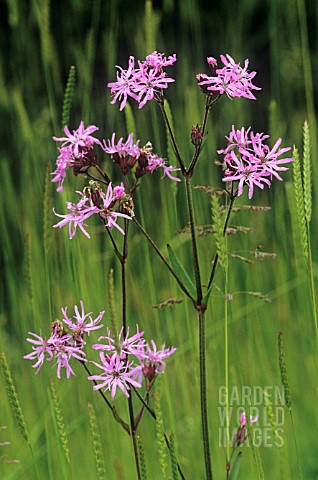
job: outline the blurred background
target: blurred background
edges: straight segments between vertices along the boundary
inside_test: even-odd
[[[36,377],[30,363],[21,358],[31,350],[25,339],[29,330],[48,334],[51,321],[61,317],[60,308],[69,305],[69,312],[82,298],[88,311],[107,310],[108,272],[113,267],[118,308],[120,313],[120,271],[107,236],[97,222],[90,225],[91,241],[79,233],[71,242],[65,230],[54,230],[53,206],[59,214],[65,212],[65,201],[75,201],[74,191],[84,187],[83,178],[67,176],[64,193],[58,195],[50,181],[57,153],[53,135],[62,136],[62,104],[70,66],[76,67],[76,86],[69,127],[75,130],[81,121],[99,126],[98,138],[110,138],[113,132],[127,136],[127,118],[111,100],[107,83],[115,79],[115,64],[126,68],[130,54],[141,60],[154,50],[177,55],[177,63],[167,71],[176,81],[166,90],[177,140],[186,161],[190,161],[193,147],[190,142],[191,126],[203,120],[205,98],[196,85],[196,73],[208,73],[205,57],[229,53],[237,62],[250,61],[250,69],[258,72],[253,82],[262,88],[255,101],[222,98],[211,111],[208,126],[208,140],[192,183],[199,185],[221,187],[221,173],[214,163],[233,125],[271,134],[272,145],[282,136],[284,146],[296,145],[302,154],[303,122],[308,119],[311,133],[313,169],[313,216],[311,226],[314,278],[317,282],[317,133],[315,113],[318,65],[317,2],[301,0],[179,1],[89,1],[9,0],[1,2],[0,62],[0,103],[2,123],[0,134],[1,190],[1,284],[0,349],[6,353],[29,430],[41,478],[97,478],[86,403],[93,403],[98,417],[109,480],[135,478],[129,465],[133,460],[130,443],[85,379],[85,372],[78,367],[74,379],[55,381],[69,440],[73,469],[68,470],[57,430],[49,379],[56,376],[48,363]],[[272,207],[269,212],[240,211],[231,219],[231,225],[249,227],[252,232],[229,237],[229,251],[246,257],[260,245],[278,256],[249,264],[232,258],[230,264],[230,332],[229,347],[230,383],[232,387],[280,385],[277,345],[278,331],[284,333],[287,366],[293,402],[294,431],[287,408],[284,419],[284,448],[259,446],[265,478],[299,478],[299,462],[305,479],[318,479],[316,444],[317,362],[315,332],[307,269],[301,251],[291,170],[269,190],[256,192],[252,204]],[[147,338],[178,347],[160,383],[161,403],[166,431],[175,433],[178,458],[188,479],[204,479],[203,457],[200,440],[196,317],[188,300],[162,310],[151,308],[171,298],[182,299],[182,294],[137,230],[131,227],[129,270],[129,324],[140,324]],[[187,225],[184,186],[162,179],[158,173],[144,179],[136,203],[136,215],[166,255],[166,246],[169,242],[192,274],[189,235],[176,233]],[[212,457],[215,478],[225,478],[225,453],[219,442],[218,390],[224,383],[224,279],[219,271],[213,301],[207,313],[209,399]],[[34,464],[11,414],[9,403],[2,382],[0,423],[8,429],[0,434],[0,442],[10,440],[0,464],[2,479],[34,479]],[[155,151],[176,166],[157,104],[147,104],[141,111],[131,102],[138,137],[143,145],[151,140]],[[145,417],[140,430],[146,453],[149,480],[161,478],[154,421]],[[197,225],[212,226],[210,198],[204,191],[194,190]],[[207,279],[215,247],[211,234],[198,238],[203,277]],[[251,448],[244,447],[240,479],[257,479],[257,469]],[[116,407],[125,415],[126,402],[118,397]],[[255,296],[255,290],[269,297],[270,303]],[[111,170],[110,160],[99,158],[105,168]],[[299,455],[297,463],[294,433],[296,432]],[[21,464],[6,464],[15,457]],[[231,427],[238,426],[233,412]],[[241,198],[239,203],[248,204],[248,198]]]

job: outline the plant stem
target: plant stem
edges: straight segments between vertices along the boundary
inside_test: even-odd
[[[103,177],[104,181],[103,183],[107,184],[108,185],[111,181],[109,177],[106,172],[101,169],[98,164],[95,164],[94,166],[97,171],[99,172],[102,177]]]
[[[316,345],[318,351],[318,327],[317,310],[315,294],[315,290],[314,279],[312,263],[312,255],[311,251],[310,232],[309,227],[307,224],[307,231],[308,253],[308,261],[307,266],[309,278],[310,290],[312,302],[313,315],[314,319],[314,323],[316,339]]]
[[[201,131],[202,139],[204,138],[205,131],[208,119],[209,113],[210,110],[212,106],[220,97],[220,95],[218,95],[212,102],[211,100],[211,96],[207,96],[205,110]],[[202,145],[202,141],[200,144],[196,146],[194,154],[189,167],[188,171],[191,177],[192,175],[195,167],[198,160]]]
[[[205,319],[204,312],[202,309],[198,309],[199,331],[199,351],[200,373],[200,396],[201,414],[202,434],[205,460],[206,480],[212,480],[212,470],[210,453],[209,440],[208,416],[207,413],[207,402],[206,379],[206,347],[205,324]]]
[[[228,338],[228,297],[227,299],[228,291],[229,276],[228,273],[228,261],[225,268],[225,310],[224,314],[225,328],[225,335],[224,339],[225,345],[225,382],[226,396],[225,401],[226,399],[226,451],[227,461],[229,461],[230,455],[230,443],[229,406],[229,361]]]
[[[200,396],[201,414],[202,436],[205,462],[206,478],[208,480],[213,480],[210,453],[209,440],[209,430],[208,425],[207,402],[206,373],[206,353],[205,318],[204,314],[206,307],[201,305],[202,299],[202,289],[200,273],[199,262],[196,239],[195,229],[194,213],[191,186],[191,176],[186,173],[185,178],[186,192],[191,236],[193,260],[197,297],[196,308],[198,313],[199,327],[199,360],[200,382]]]
[[[152,246],[156,252],[167,268],[174,277],[182,290],[194,303],[196,301],[195,300],[191,295],[187,289],[174,271],[170,265],[164,257],[155,243],[142,226],[134,216],[132,219],[133,221]]]
[[[291,421],[293,436],[295,446],[297,462],[299,471],[300,479],[301,480],[303,479],[302,471],[301,467],[299,454],[297,441],[296,436],[295,428],[294,425],[292,411],[290,407],[289,410]]]
[[[123,252],[120,260],[121,262],[121,268],[122,290],[122,318],[123,334],[123,338],[126,338],[127,330],[126,305],[126,262],[128,254],[128,233],[129,223],[128,219],[124,219],[124,228],[125,234],[124,239]],[[141,473],[139,461],[138,447],[136,435],[136,431],[134,417],[133,405],[132,400],[132,396],[130,395],[127,400],[128,400],[128,404],[130,423],[130,430],[133,446],[135,461],[136,468],[138,480],[141,480]]]
[[[174,151],[175,154],[181,168],[183,175],[186,173],[186,169],[182,158],[177,145],[172,128],[169,121],[164,105],[163,101],[159,101],[161,102],[158,102],[160,108],[169,132],[170,137]]]
[[[133,389],[146,410],[147,410],[155,421],[157,418],[156,414],[151,408],[148,404],[143,398],[138,391],[133,385],[132,387]],[[185,480],[185,478],[180,466],[178,462],[177,461],[177,466],[180,476],[183,479],[181,480]],[[171,449],[169,440],[165,432],[164,433],[164,437],[167,447],[169,450]]]
[[[197,305],[201,305],[202,297],[202,290],[200,273],[199,262],[197,247],[195,231],[194,213],[193,206],[192,194],[191,185],[191,176],[187,174],[185,176],[185,181],[187,200],[190,227],[192,247],[193,261],[195,278],[197,294]]]
[[[116,410],[115,406],[112,405],[108,400],[104,393],[101,389],[97,390],[102,397],[105,402],[112,412],[115,419],[124,429],[128,434],[130,434],[130,430],[128,424],[121,419]],[[82,364],[89,376],[93,376],[92,375],[86,364],[86,362],[80,361],[81,365]],[[97,385],[97,381],[93,380],[94,384]]]

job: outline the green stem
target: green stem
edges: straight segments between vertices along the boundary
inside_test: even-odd
[[[205,462],[206,478],[208,480],[213,480],[212,471],[209,442],[209,433],[207,407],[206,369],[206,349],[205,326],[205,318],[204,313],[206,306],[203,308],[201,304],[202,300],[202,289],[199,262],[196,239],[193,203],[191,185],[191,176],[186,173],[185,180],[189,220],[191,236],[193,261],[197,295],[196,309],[198,313],[199,327],[199,360],[200,382],[200,396],[201,414],[202,436]]]
[[[230,455],[230,427],[229,422],[230,424],[229,417],[229,362],[228,339],[228,301],[227,297],[228,291],[228,280],[229,282],[228,273],[228,262],[225,269],[225,310],[224,314],[225,320],[225,339],[224,337],[225,345],[225,377],[226,399],[225,397],[226,403],[226,443],[227,461],[229,461]]]
[[[172,128],[169,121],[164,105],[163,100],[162,102],[158,102],[160,108],[169,132],[169,134],[176,157],[180,165],[182,173],[184,174],[186,173],[186,169],[182,158],[177,145]]]
[[[29,447],[32,458],[35,468],[38,480],[40,480],[41,477],[40,476],[36,460],[34,454],[33,449],[31,444],[29,442]]]
[[[218,95],[212,102],[211,100],[212,96],[207,96],[205,110],[201,131],[202,139],[204,138],[205,131],[208,119],[209,113],[209,112],[212,106],[220,97],[220,95]],[[191,177],[192,175],[195,167],[198,160],[202,145],[202,143],[200,143],[195,149],[195,151],[189,167],[188,171],[190,174]]]
[[[128,424],[121,419],[116,410],[115,406],[112,405],[108,400],[104,393],[101,389],[97,390],[102,397],[106,404],[110,409],[112,412],[115,419],[123,428],[128,434],[130,434],[130,430]],[[82,364],[89,376],[92,376],[92,374],[88,368],[86,364],[86,362],[80,361],[81,365]],[[93,379],[94,384],[97,385],[99,384],[94,380]]]
[[[307,224],[307,230],[308,252],[308,264],[307,264],[309,279],[311,296],[314,321],[316,339],[317,351],[318,349],[318,327],[317,310],[315,294],[314,278],[313,274],[312,261],[311,244],[310,239],[310,234],[309,227]]]
[[[132,387],[143,406],[149,413],[155,421],[157,418],[156,413],[150,408],[148,404],[143,398],[138,391],[133,385]],[[185,478],[180,466],[178,462],[177,461],[177,466],[180,476],[183,479],[181,480],[185,480]],[[164,433],[164,437],[167,447],[169,450],[171,449],[169,440],[165,432]]]
[[[192,196],[191,183],[191,176],[186,173],[185,178],[186,191],[188,211],[191,236],[192,248],[193,261],[195,278],[197,294],[197,305],[201,305],[202,297],[202,289],[200,273],[199,261],[197,247],[195,231],[194,213]]]
[[[200,373],[200,395],[201,415],[202,435],[204,451],[205,463],[206,476],[206,480],[213,480],[210,452],[209,441],[208,414],[207,413],[207,401],[206,378],[206,346],[205,325],[205,321],[204,312],[202,309],[198,309],[199,331],[199,351]]]
[[[170,265],[164,257],[155,243],[146,231],[138,221],[135,216],[132,219],[135,224],[146,238],[148,241],[152,246],[156,252],[167,268],[174,277],[182,290],[194,303],[196,301],[195,300],[191,295],[187,289],[174,271]]]
[[[121,268],[122,290],[122,318],[123,334],[123,338],[125,338],[127,333],[127,319],[126,310],[127,306],[126,297],[126,262],[128,254],[128,233],[129,223],[128,219],[124,219],[124,228],[125,234],[124,239],[123,252],[121,258]],[[141,480],[141,473],[139,461],[138,446],[137,441],[135,424],[133,406],[132,400],[132,396],[130,395],[127,400],[128,400],[128,404],[130,423],[130,430],[133,446],[135,461],[136,468],[138,480]]]
[[[290,415],[292,427],[293,435],[295,446],[297,462],[300,476],[300,480],[304,479],[303,478],[299,455],[298,446],[297,442],[296,437],[295,429],[293,420],[292,411],[290,407],[289,409]]]

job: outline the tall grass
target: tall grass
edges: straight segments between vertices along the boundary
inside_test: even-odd
[[[49,231],[55,220],[51,207],[61,212],[80,187],[78,178],[69,177],[63,197],[57,195],[48,174],[57,154],[52,135],[61,136],[63,94],[72,64],[76,69],[76,84],[70,113],[70,128],[77,128],[81,120],[101,126],[100,137],[109,138],[114,130],[124,137],[134,122],[141,142],[152,141],[155,149],[175,163],[156,104],[138,111],[134,106],[129,119],[112,104],[105,85],[115,78],[115,64],[124,64],[131,53],[144,57],[147,47],[170,54],[177,52],[178,62],[172,76],[176,78],[167,95],[177,140],[188,161],[191,153],[190,135],[192,125],[203,121],[204,97],[196,86],[195,74],[205,70],[205,56],[228,52],[241,61],[250,57],[251,69],[259,71],[254,83],[263,87],[256,102],[221,100],[212,111],[208,125],[208,139],[192,184],[220,186],[220,172],[213,163],[233,122],[239,127],[253,125],[254,131],[271,131],[273,140],[282,135],[286,146],[295,143],[301,150],[303,121],[308,117],[311,131],[313,175],[313,209],[310,229],[312,247],[318,240],[315,205],[318,183],[315,105],[317,66],[313,28],[318,19],[314,3],[246,0],[232,3],[219,2],[211,7],[210,2],[164,0],[160,5],[135,0],[130,6],[118,1],[66,2],[7,0],[5,13],[7,22],[2,28],[0,75],[0,106],[4,120],[0,134],[0,154],[2,187],[1,272],[0,350],[6,353],[24,414],[40,478],[68,478],[67,462],[61,460],[61,438],[48,387],[55,372],[44,368],[37,376],[23,356],[30,350],[25,340],[28,331],[48,331],[50,323],[61,315],[60,307],[72,307],[83,299],[89,311],[98,312],[105,309],[112,327],[114,311],[109,314],[109,272],[113,268],[114,302],[119,302],[120,273],[108,239],[99,225],[92,227],[91,241],[78,234],[71,242],[65,231]],[[290,171],[285,182],[256,195],[254,204],[273,207],[269,212],[238,211],[233,217],[233,224],[252,228],[252,234],[239,233],[228,238],[228,252],[245,256],[262,244],[266,252],[276,252],[277,258],[254,259],[253,265],[229,256],[228,293],[234,294],[227,316],[228,387],[280,385],[277,357],[277,333],[283,330],[288,374],[293,390],[293,429],[285,418],[284,439],[287,450],[259,445],[265,478],[300,478],[293,439],[296,432],[300,466],[304,478],[316,478],[316,388],[317,368],[315,331],[312,319],[312,299],[306,269],[300,253],[296,201]],[[161,264],[137,229],[132,225],[127,277],[129,292],[127,311],[129,324],[140,324],[148,337],[178,348],[161,382],[160,408],[166,432],[174,431],[177,460],[188,478],[204,479],[200,438],[197,369],[189,359],[197,357],[196,318],[187,299],[168,308],[152,309],[170,298],[183,297],[172,277],[163,274]],[[54,383],[66,427],[73,479],[90,478],[96,474],[96,460],[87,405],[92,404],[98,423],[98,445],[102,445],[107,479],[133,478],[130,465],[134,462],[129,437],[118,425],[86,380],[85,371],[78,366],[75,378]],[[170,243],[190,273],[190,233],[176,233],[187,225],[184,189],[153,177],[146,178],[136,204],[136,213],[167,257],[166,243]],[[218,415],[219,387],[224,385],[224,292],[213,289],[213,310],[207,312],[207,361],[210,437],[215,478],[225,478],[225,456],[218,444],[220,421]],[[8,425],[7,436],[11,441],[9,458],[19,458],[20,464],[12,465],[0,460],[2,479],[33,479],[36,474],[34,463],[16,425],[2,384],[0,391],[0,425]],[[155,444],[156,423],[145,415],[139,431],[149,479],[161,479],[162,459]],[[210,195],[193,188],[196,223],[211,226]],[[202,278],[208,279],[215,240],[208,234],[198,238]],[[255,480],[258,470],[251,448],[245,447],[240,465],[240,478]],[[317,251],[312,249],[313,282],[317,283]],[[270,303],[251,295],[235,293],[260,291],[270,297]],[[125,402],[118,398],[115,409],[126,413]],[[222,289],[222,277],[219,272],[214,282]],[[231,428],[237,426],[232,416]],[[247,197],[238,203],[248,204]]]

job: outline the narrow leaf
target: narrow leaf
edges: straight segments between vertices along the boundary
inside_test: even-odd
[[[179,260],[176,254],[170,245],[168,243],[167,247],[170,260],[172,267],[174,271],[190,294],[194,300],[196,297],[196,289],[188,274],[183,266]]]
[[[205,305],[207,304],[212,290],[213,284],[212,282],[211,284],[205,295],[204,295],[202,300],[202,304]]]
[[[230,476],[229,479],[232,480],[237,480],[238,478],[240,466],[242,456],[242,452],[239,452],[234,462],[230,472]]]
[[[137,136],[136,125],[133,112],[133,111],[129,103],[127,101],[124,112],[125,112],[125,116],[127,133],[129,136],[132,132],[133,133]]]

